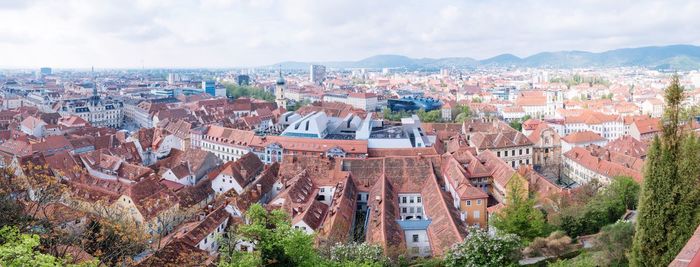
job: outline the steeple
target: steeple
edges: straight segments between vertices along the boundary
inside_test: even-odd
[[[275,103],[276,101],[278,107],[281,107],[286,108],[287,101],[285,97],[286,82],[283,76],[281,70],[281,65],[279,71],[279,76],[276,82],[275,91]]]
[[[97,92],[97,88],[95,76],[94,71],[94,66],[92,66],[91,69],[91,73],[93,88],[93,97],[96,98],[98,93]]]
[[[94,67],[95,66],[91,67],[91,75],[93,88],[92,92],[91,101],[93,104],[93,105],[97,105],[98,104],[100,100],[99,95],[97,89],[97,85],[94,71]]]
[[[286,82],[283,76],[282,77],[281,66],[280,64],[279,69],[279,74],[278,78],[276,82],[277,85],[284,85]]]

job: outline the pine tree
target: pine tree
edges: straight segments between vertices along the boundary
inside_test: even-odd
[[[639,201],[638,219],[630,263],[634,266],[665,266],[670,263],[687,241],[698,224],[699,212],[697,208],[700,204],[699,181],[700,168],[698,164],[700,147],[697,138],[684,132],[681,119],[683,89],[680,85],[678,77],[674,76],[671,84],[665,91],[666,108],[663,120],[663,131],[661,137],[655,137],[651,145],[647,156],[644,174],[644,181]]]

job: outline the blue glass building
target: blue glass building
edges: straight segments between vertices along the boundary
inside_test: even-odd
[[[391,111],[397,112],[398,111],[416,111],[422,109],[426,111],[430,111],[435,110],[441,108],[442,104],[439,100],[428,97],[429,98],[419,97],[404,97],[399,99],[388,99],[387,103]]]

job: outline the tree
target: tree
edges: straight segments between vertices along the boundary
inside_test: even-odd
[[[275,101],[275,95],[262,89],[250,86],[241,86],[234,84],[226,84],[227,96],[233,98],[247,97],[269,101]]]
[[[527,242],[531,241],[536,237],[546,235],[549,227],[545,221],[544,214],[539,209],[535,208],[535,199],[527,196],[527,193],[522,185],[523,181],[518,177],[511,178],[510,192],[507,196],[506,206],[499,212],[496,215],[492,221],[493,226],[502,232],[517,235]]]
[[[247,211],[246,218],[249,223],[238,227],[233,234],[227,235],[228,240],[221,243],[220,251],[222,255],[219,266],[238,266],[236,262],[243,261],[251,263],[259,262],[263,265],[284,266],[313,266],[321,260],[313,247],[313,236],[306,234],[300,230],[292,228],[287,215],[279,209],[269,212],[259,204],[254,204]],[[235,245],[239,242],[247,242],[255,244],[255,249],[260,254],[247,254],[243,252],[235,252]]]
[[[556,231],[551,233],[548,237],[537,237],[523,250],[523,254],[530,257],[545,256],[558,257],[564,253],[570,251],[573,247],[571,243],[572,239],[563,232],[561,231]]]
[[[571,259],[559,260],[555,262],[548,265],[548,267],[592,267],[601,266],[591,254],[584,252],[578,256]]]
[[[418,117],[420,118],[421,122],[436,122],[440,121],[441,117],[441,113],[440,110],[424,111],[426,110],[420,109],[417,113]]]
[[[597,260],[602,266],[623,266],[627,264],[627,254],[631,248],[634,234],[634,225],[630,222],[619,221],[616,223],[603,227],[595,243],[594,250],[599,250]]]
[[[97,262],[89,262],[77,265],[69,264],[67,260],[39,252],[37,249],[40,243],[40,239],[38,235],[28,234],[21,234],[19,230],[15,227],[2,227],[0,230],[0,265],[5,266],[97,266]]]
[[[517,235],[511,234],[497,235],[493,236],[477,227],[470,227],[468,234],[463,242],[455,245],[447,252],[444,261],[444,265],[449,267],[456,266],[507,266],[516,263],[519,257],[519,248],[521,241]]]
[[[363,243],[336,243],[331,249],[330,262],[340,262],[351,263],[354,265],[379,266],[383,266],[387,259],[383,255],[383,250],[380,246]]]
[[[94,220],[89,222],[83,238],[84,242],[83,247],[89,253],[100,258],[100,263],[111,266],[119,264],[130,264],[133,257],[145,250],[147,247],[147,238],[132,222],[117,222],[109,220]]]
[[[605,188],[604,188],[602,193],[603,195],[602,197],[608,201],[615,202],[614,204],[620,204],[629,210],[635,210],[636,208],[639,197],[639,193],[641,189],[640,185],[630,177],[626,176],[619,176],[613,178],[612,182]]]
[[[579,188],[575,191],[570,200],[566,202],[564,209],[558,214],[559,218],[550,218],[550,221],[558,223],[558,227],[572,237],[596,233],[604,226],[616,222],[625,213],[627,209],[634,209],[636,199],[638,199],[639,190],[639,185],[628,177],[615,177],[607,187],[602,187],[597,183],[590,183]],[[557,216],[555,213],[550,215]]]
[[[655,137],[650,147],[645,166],[644,179],[638,206],[638,219],[636,232],[633,243],[630,263],[634,266],[657,266],[668,265],[683,247],[694,231],[698,224],[700,215],[697,208],[700,204],[700,187],[698,183],[698,173],[700,173],[699,155],[700,143],[694,135],[686,133],[682,127],[682,109],[683,89],[676,74],[669,86],[665,91],[665,101],[666,105],[663,120],[661,137]]]
[[[509,123],[510,127],[518,131],[522,131],[522,122],[520,120],[516,119]]]
[[[468,105],[460,105],[458,109],[459,112],[455,118],[455,122],[460,123],[462,123],[471,117],[472,115],[471,111]]]

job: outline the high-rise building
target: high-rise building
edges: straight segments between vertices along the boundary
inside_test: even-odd
[[[236,76],[236,82],[239,86],[248,85],[250,84],[250,76],[248,75],[242,74]]]
[[[52,69],[48,67],[44,67],[40,68],[40,73],[43,75],[51,75],[52,73]]]
[[[167,83],[171,85],[177,82],[180,82],[181,80],[181,78],[179,74],[175,73],[170,73],[168,74],[168,78],[167,81],[169,82]]]
[[[205,93],[209,94],[213,96],[216,96],[216,90],[215,81],[213,80],[203,80],[202,83],[202,88],[205,92]]]
[[[326,67],[322,65],[311,65],[310,68],[310,81],[316,84],[320,84],[325,78],[326,74]]]

